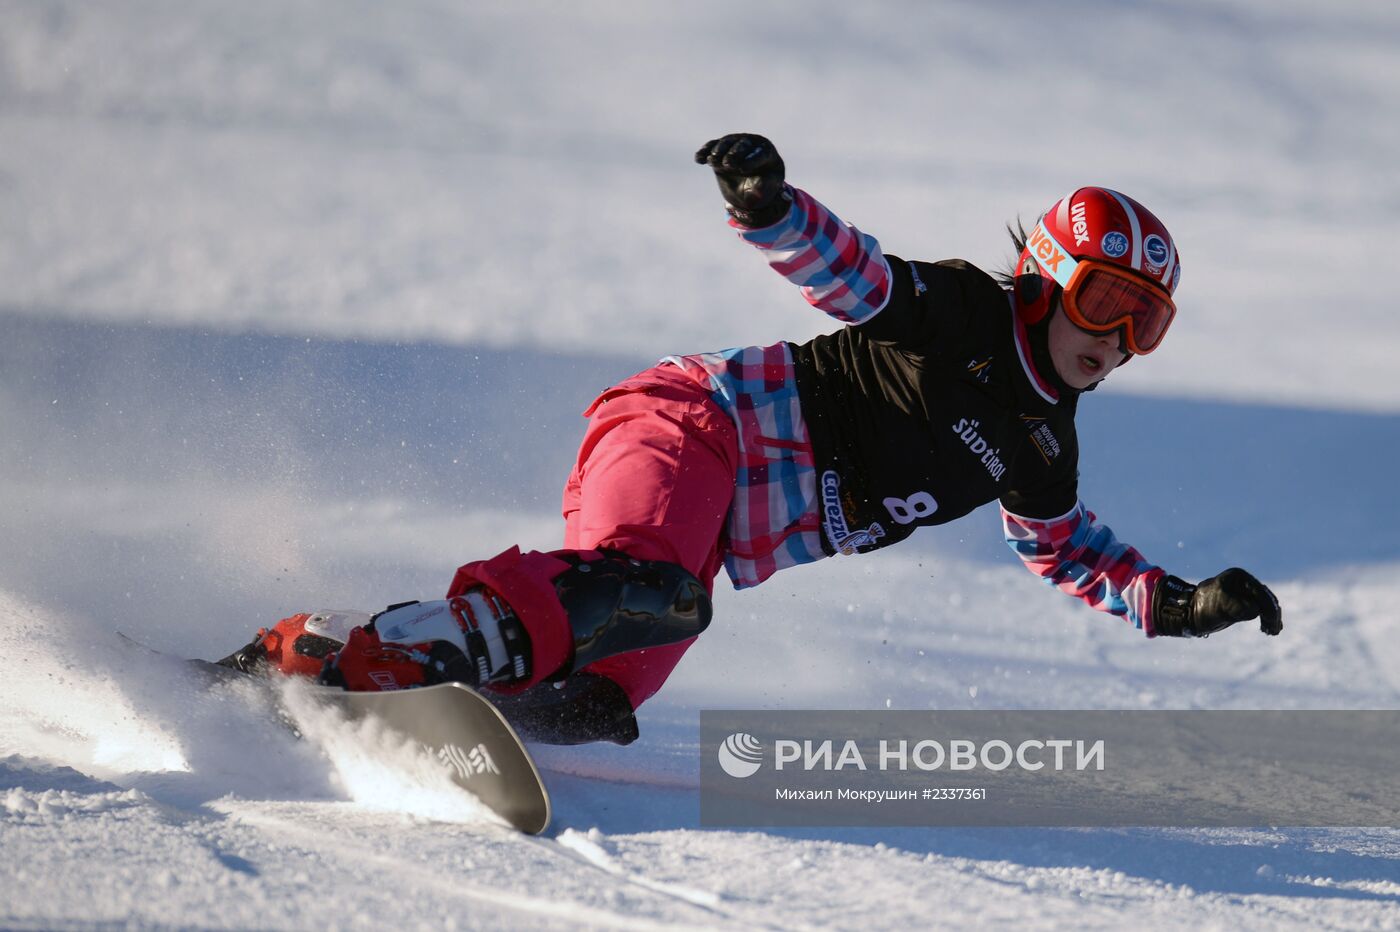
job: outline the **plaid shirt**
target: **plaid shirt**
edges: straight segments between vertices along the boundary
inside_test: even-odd
[[[779,344],[665,358],[710,388],[713,400],[731,415],[738,428],[740,458],[735,498],[727,524],[726,568],[736,589],[756,586],[781,569],[825,557],[815,460],[800,406],[790,344]],[[862,324],[884,309],[891,295],[891,271],[877,240],[842,221],[803,190],[789,187],[793,203],[785,219],[769,227],[753,230],[729,220],[742,238],[760,250],[774,269],[796,285],[811,304],[844,324]],[[1153,588],[1163,572],[1116,538],[1080,504],[1071,513],[1053,520],[1028,519],[1002,511],[1006,539],[1032,572],[1096,609],[1124,617],[1153,636],[1149,610]]]
[[[725,566],[736,590],[758,585],[780,569],[823,558],[820,517],[817,511],[815,460],[800,407],[790,349],[786,342],[771,346],[737,348],[719,352],[666,358],[711,388],[711,398],[731,415],[738,428],[739,461],[734,502],[728,515],[725,550]]]
[[[1068,514],[1052,519],[1033,519],[1015,515],[1002,508],[1001,513],[1005,539],[1030,571],[1041,577],[1045,582],[1101,611],[1124,618],[1151,637],[1156,636],[1151,619],[1151,606],[1156,584],[1165,574],[1163,570],[1145,560],[1137,550],[1117,540],[1111,529],[1096,522],[1096,516],[1087,510],[1081,500]]]
[[[733,417],[738,428],[740,458],[735,498],[727,524],[726,568],[736,589],[757,586],[778,570],[824,558],[814,456],[800,406],[790,346],[781,342],[772,346],[735,348],[712,353],[668,357],[662,360],[679,366],[711,389],[713,400]],[[762,251],[772,266],[797,286],[811,304],[846,324],[866,321],[884,307],[890,294],[890,270],[877,241],[845,223],[804,191],[789,187],[794,203],[784,220],[764,229],[748,229],[730,219],[741,237]]]

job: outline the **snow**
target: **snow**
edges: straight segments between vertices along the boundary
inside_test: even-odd
[[[954,3],[932,5],[521,3],[91,4],[37,0],[4,4],[0,48],[0,777],[0,925],[7,928],[730,927],[1400,928],[1400,833],[1389,829],[1129,830],[709,830],[698,825],[698,709],[1400,708],[1400,546],[1392,464],[1400,457],[1400,334],[1383,253],[1400,213],[1400,13],[1390,4],[1195,0],[1167,5]],[[188,656],[218,657],[286,613],[439,595],[456,565],[514,544],[547,549],[559,538],[558,497],[593,393],[666,354],[808,337],[830,326],[725,230],[712,181],[688,159],[703,140],[736,128],[765,132],[783,151],[792,178],[900,256],[1005,261],[1004,221],[1032,215],[1079,182],[1112,184],[1154,207],[1183,248],[1182,313],[1161,351],[1120,371],[1080,406],[1085,500],[1123,538],[1189,579],[1243,564],[1274,586],[1287,610],[1284,635],[1268,640],[1242,626],[1200,643],[1151,641],[1036,584],[1005,549],[988,510],[879,553],[788,570],[754,591],[717,593],[715,622],[643,715],[636,745],[535,749],[555,799],[555,825],[533,840],[500,827],[409,750],[301,712],[302,741],[271,721],[268,695],[245,686],[210,689],[115,633]]]

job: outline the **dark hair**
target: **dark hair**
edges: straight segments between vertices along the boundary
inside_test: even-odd
[[[1001,270],[993,272],[993,277],[1004,287],[1009,288],[1014,287],[1016,278],[1019,273],[1019,257],[1025,248],[1028,237],[1023,221],[1018,216],[1014,224],[1007,222],[1006,229],[1013,244],[1013,252],[1008,262]]]

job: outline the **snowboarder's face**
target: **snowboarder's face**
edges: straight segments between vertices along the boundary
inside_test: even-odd
[[[1053,363],[1062,381],[1074,389],[1082,390],[1102,380],[1111,371],[1129,357],[1120,347],[1121,332],[1117,330],[1107,333],[1089,333],[1072,324],[1058,304],[1050,321],[1048,332],[1048,348]]]

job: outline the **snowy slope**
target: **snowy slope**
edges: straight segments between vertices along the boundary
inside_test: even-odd
[[[698,708],[1400,708],[1400,547],[1392,465],[1400,456],[1400,329],[1378,261],[1400,214],[1393,164],[1400,153],[1400,16],[1391,5],[1236,2],[1016,4],[583,4],[75,3],[0,2],[0,811],[0,927],[910,927],[1400,928],[1400,831],[705,830],[698,827]],[[1182,314],[1163,350],[1116,375],[1081,406],[1084,497],[1117,532],[1175,573],[1196,579],[1240,563],[1274,584],[1288,612],[1280,639],[1236,629],[1202,643],[1153,642],[1034,583],[1006,551],[988,511],[881,553],[790,570],[750,593],[718,592],[716,622],[642,716],[643,739],[629,748],[537,749],[555,798],[556,826],[539,840],[509,834],[402,749],[366,754],[327,722],[307,721],[305,742],[268,725],[264,696],[231,688],[208,693],[161,659],[122,646],[118,629],[179,654],[215,657],[288,611],[364,606],[439,594],[456,565],[508,545],[553,546],[559,493],[592,393],[667,353],[807,337],[829,326],[724,230],[712,181],[688,161],[698,143],[732,128],[767,132],[784,151],[793,178],[901,256],[1003,261],[1003,220],[1031,215],[1078,182],[1114,184],[1154,206],[1182,241]]]

